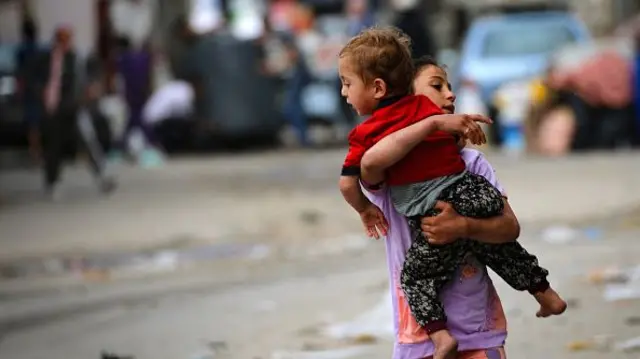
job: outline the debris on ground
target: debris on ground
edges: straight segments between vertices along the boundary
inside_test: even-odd
[[[640,283],[633,285],[610,285],[605,289],[604,298],[605,300],[610,302],[630,300],[636,300],[640,299]]]
[[[335,338],[355,338],[365,336],[369,336],[379,338],[391,338],[394,336],[393,319],[393,313],[391,296],[388,291],[376,306],[369,311],[351,321],[332,325],[325,329],[325,334],[330,337]]]
[[[598,335],[586,340],[581,340],[573,341],[567,344],[567,349],[572,352],[589,351],[608,351],[611,349],[612,341],[612,337],[609,335]]]
[[[322,213],[316,210],[305,210],[300,213],[300,220],[304,223],[310,225],[315,225],[319,224],[323,217]]]
[[[588,281],[595,284],[606,284],[604,295],[604,300],[612,302],[612,301],[633,300],[640,299],[640,265],[634,267],[623,269],[616,267],[612,267],[594,270],[587,277]]]
[[[583,233],[587,238],[588,239],[593,241],[598,240],[602,238],[604,233],[603,229],[596,227],[588,227],[583,230]]]
[[[578,299],[574,298],[568,298],[566,301],[568,308],[575,309],[579,308],[580,304],[580,302]]]
[[[119,355],[111,352],[103,351],[101,353],[101,359],[135,359],[134,356],[128,355]]]
[[[353,347],[349,348],[335,349],[330,350],[314,351],[281,351],[272,353],[271,359],[346,359],[356,357],[364,354],[369,349],[366,347]]]
[[[556,226],[552,226],[545,229],[541,232],[541,238],[545,241],[549,243],[558,244],[563,244],[568,243],[576,239],[580,236],[580,232],[572,227],[566,226],[558,225]]]
[[[639,326],[640,324],[640,316],[634,316],[626,318],[625,323],[626,324],[630,326]]]
[[[191,359],[214,359],[221,358],[221,356],[228,353],[228,347],[226,342],[222,341],[209,341],[205,343],[206,349],[199,353],[191,356]]]
[[[626,273],[622,270],[618,268],[613,267],[611,268],[606,268],[594,270],[588,275],[588,280],[592,283],[598,284],[613,283],[623,283],[627,282],[629,278]]]
[[[82,277],[85,281],[92,282],[98,282],[103,283],[109,281],[111,277],[111,275],[109,271],[105,269],[101,269],[95,268],[97,269],[89,269],[82,271]]]
[[[580,239],[585,239],[593,241],[600,240],[604,235],[604,229],[597,227],[588,227],[580,229],[565,225],[556,225],[548,227],[541,232],[540,235],[543,240],[549,243],[558,244],[565,244]]]
[[[636,352],[640,351],[640,337],[635,337],[637,338],[630,339],[626,341],[618,343],[615,345],[615,349],[619,351],[630,352]]]
[[[351,341],[355,344],[365,345],[378,343],[378,338],[374,336],[369,334],[362,334],[351,338]]]

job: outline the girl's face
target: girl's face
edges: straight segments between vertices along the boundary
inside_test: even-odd
[[[441,67],[431,65],[433,66],[427,66],[420,70],[415,78],[413,83],[416,94],[427,96],[432,102],[442,109],[445,114],[453,114],[455,111],[455,103],[456,97],[448,81],[447,74]]]

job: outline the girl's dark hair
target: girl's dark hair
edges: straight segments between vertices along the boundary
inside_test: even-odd
[[[416,74],[423,70],[426,67],[430,66],[434,66],[442,68],[442,67],[437,61],[434,57],[427,55],[414,60],[414,66],[415,72]]]
[[[444,70],[444,67],[440,64],[438,62],[434,57],[427,55],[414,59],[413,63],[414,67],[414,78],[423,70],[430,66],[435,66]],[[415,93],[415,89],[412,83],[412,92]]]

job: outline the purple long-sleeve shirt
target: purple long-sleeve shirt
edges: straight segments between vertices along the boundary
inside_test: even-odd
[[[488,275],[486,267],[470,257],[457,272],[455,277],[442,293],[442,298],[448,320],[448,328],[459,341],[459,350],[489,349],[504,345],[507,335],[506,318],[500,300]],[[396,212],[390,198],[387,187],[375,192],[366,192],[371,201],[382,209],[390,225],[389,232],[385,242],[394,314],[394,325],[396,336],[393,359],[420,359],[431,356],[434,348],[425,331],[416,323],[406,302],[400,284],[399,277],[407,251],[411,244],[412,238],[405,218]],[[504,190],[498,182],[492,167],[480,151],[470,149],[463,149],[462,154],[468,170],[473,173],[483,176],[504,194]]]

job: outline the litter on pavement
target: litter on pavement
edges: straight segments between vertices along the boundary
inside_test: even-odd
[[[593,241],[600,240],[603,236],[604,230],[598,227],[589,227],[581,229],[574,228],[566,225],[557,225],[545,228],[540,234],[541,238],[548,243],[557,244],[566,244],[581,239],[587,239]]]
[[[354,347],[339,349],[316,351],[281,351],[272,353],[271,359],[347,359],[362,355],[369,349],[363,345],[358,347]]]
[[[102,351],[101,354],[101,359],[135,359],[134,356],[132,356],[128,355],[124,356],[109,352],[105,351]]]
[[[566,226],[552,226],[545,229],[541,232],[541,238],[545,241],[549,243],[558,244],[563,244],[568,243],[575,240],[580,236],[580,232],[573,228]]]
[[[615,349],[619,351],[629,352],[633,352],[640,351],[640,337],[635,337],[637,338],[630,339],[626,341],[618,343],[615,345]]]
[[[609,270],[609,278],[611,279],[615,278],[617,281],[610,280],[608,285],[605,288],[604,297],[606,301],[615,301],[640,299],[640,265],[638,266],[624,270]]]
[[[612,336],[608,335],[598,335],[586,340],[581,340],[573,341],[567,344],[567,349],[572,352],[587,351],[609,351],[611,347],[612,343]]]
[[[325,328],[325,334],[330,337],[339,339],[354,338],[369,336],[380,338],[393,338],[394,333],[393,322],[393,315],[392,302],[390,292],[387,292],[376,306],[369,311],[349,322],[338,323]]]

